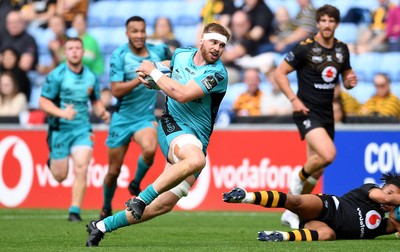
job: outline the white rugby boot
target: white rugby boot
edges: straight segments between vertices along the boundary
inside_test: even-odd
[[[297,215],[289,210],[285,210],[281,217],[281,224],[285,226],[289,227],[292,229],[298,229],[299,227],[299,223],[300,223],[298,215]]]

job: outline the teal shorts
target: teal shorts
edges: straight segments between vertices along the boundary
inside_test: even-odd
[[[111,119],[109,131],[108,136],[106,141],[106,145],[110,148],[115,148],[129,144],[133,136],[136,132],[146,128],[156,128],[156,121],[155,117],[149,117],[139,121],[133,121],[130,119],[123,116],[116,112],[114,112]]]
[[[170,145],[173,140],[180,135],[185,134],[192,134],[198,138],[198,136],[193,129],[182,123],[179,123],[170,116],[163,115],[160,120],[158,130],[158,139],[160,148],[163,154],[168,162],[172,163],[168,158],[168,153]],[[206,143],[200,140],[203,145],[203,152],[206,156]]]
[[[94,135],[90,127],[83,127],[65,130],[67,129],[61,130],[49,130],[47,140],[50,152],[50,159],[62,159],[68,157],[71,153],[71,148],[75,146],[88,146],[93,148],[94,140]]]

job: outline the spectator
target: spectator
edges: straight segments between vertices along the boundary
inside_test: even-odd
[[[201,14],[202,24],[205,25],[212,22],[217,22],[224,26],[224,27],[228,27],[230,22],[231,17],[236,10],[237,9],[233,0],[207,0],[201,11]]]
[[[19,92],[16,78],[13,76],[12,72],[6,71],[8,72],[3,72],[0,76],[0,116],[18,116],[22,111],[27,111],[28,107],[27,99],[23,93]]]
[[[341,89],[341,84],[337,84],[335,87],[334,92],[333,104],[334,112],[334,117],[335,115],[335,111],[342,114],[339,121],[345,121],[346,117],[350,116],[354,116],[358,114],[361,107],[361,105],[359,101],[354,97],[347,92],[343,91],[342,87]],[[335,122],[337,121],[336,119]]]
[[[77,13],[74,18],[73,23],[73,27],[77,32],[79,36],[83,42],[84,49],[83,64],[87,66],[98,76],[102,74],[104,70],[104,61],[102,52],[100,51],[100,47],[98,43],[94,37],[87,33],[87,25],[85,16],[81,13]]]
[[[57,0],[33,0],[29,1],[23,1],[25,2],[21,9],[22,16],[29,26],[30,27],[39,27],[45,29],[47,28],[49,19],[56,14],[56,4]]]
[[[392,117],[396,118],[400,120],[400,99],[393,94],[390,89],[391,81],[389,77],[386,74],[380,73],[375,75],[374,80],[374,85],[376,89],[376,93],[368,100],[363,104],[360,110],[361,115],[371,116]]]
[[[246,55],[255,56],[257,55],[258,42],[248,39],[248,32],[250,31],[251,25],[250,20],[247,14],[243,10],[239,10],[234,13],[232,17],[231,27],[231,39],[226,46],[225,51],[221,58],[225,65],[227,69],[229,77],[229,84],[237,83],[241,80],[240,76],[242,69],[235,61]]]
[[[0,0],[0,38],[2,38],[7,34],[6,25],[6,18],[9,12],[13,10],[13,3],[10,1],[8,1]]]
[[[281,90],[275,81],[272,77],[272,75],[268,75],[267,77],[268,81],[272,87],[271,91],[269,92],[264,92],[264,93],[261,100],[261,113],[262,115],[273,116],[278,116],[291,115],[292,113],[292,105],[285,95]]]
[[[293,32],[283,39],[275,43],[274,50],[280,53],[286,53],[295,47],[298,43],[317,31],[316,26],[315,17],[316,11],[312,4],[310,0],[297,0],[300,9],[295,18],[291,22]]]
[[[34,38],[26,32],[26,27],[25,22],[22,18],[20,11],[12,11],[8,13],[6,23],[7,34],[3,37],[1,37],[0,44],[0,51],[4,50],[2,49],[13,47],[21,56],[19,66],[22,70],[26,72],[31,70],[35,70],[38,60],[38,50],[36,42]]]
[[[400,6],[397,6],[389,10],[387,21],[386,33],[388,41],[388,51],[391,52],[399,52],[400,50]]]
[[[171,21],[168,17],[160,16],[155,21],[153,29],[153,34],[149,36],[150,42],[153,43],[162,43],[166,40],[176,39],[175,38]]]
[[[271,44],[274,44],[290,35],[293,32],[291,24],[291,20],[290,15],[288,10],[285,6],[281,6],[276,9],[275,13],[275,17],[274,21],[272,25],[272,31],[270,35],[269,40]],[[269,50],[266,51],[272,51],[273,49]]]
[[[349,45],[349,48],[352,52],[360,54],[374,51],[375,52],[382,52],[387,50],[386,31],[386,23],[388,11],[396,6],[388,0],[378,0],[379,5],[372,13],[372,22],[369,26],[361,28],[360,35],[357,41],[354,49],[351,48],[355,46]]]
[[[175,49],[181,46],[180,42],[176,39],[174,33],[173,28],[171,22],[171,20],[167,17],[159,16],[156,20],[154,24],[154,30],[153,34],[149,36],[148,41],[149,43],[158,44],[163,43],[167,44],[170,48],[171,53],[172,53],[176,50]]]
[[[259,89],[261,82],[260,73],[257,69],[249,68],[244,71],[244,75],[243,80],[247,86],[247,90],[243,93],[239,95],[239,96],[234,103],[233,110],[237,116],[261,116],[261,100],[263,95],[263,91]]]
[[[79,13],[83,14],[86,19],[88,9],[89,1],[90,0],[57,0],[56,9],[56,14],[63,18],[65,22],[65,25],[67,29],[71,28],[72,24],[73,21],[76,14]]]
[[[18,86],[18,90],[24,94],[25,94],[27,101],[31,100],[30,99],[31,89],[31,83],[26,72],[19,68],[20,55],[18,53],[15,49],[11,48],[7,48],[1,51],[2,56],[2,60],[0,62],[0,72],[3,72],[8,71],[12,72],[14,76],[16,79]]]
[[[197,42],[200,40],[204,26],[208,24],[213,22],[217,22],[225,27],[229,27],[233,13],[237,10],[234,0],[206,0],[200,14],[201,19],[201,23],[197,37]]]
[[[261,45],[269,42],[269,37],[272,31],[272,26],[274,15],[270,9],[263,0],[244,0],[244,4],[239,8],[244,11],[248,16],[250,20],[251,26],[250,30],[247,35],[249,39],[254,41]],[[259,50],[258,53],[262,53],[264,51]]]
[[[40,65],[38,68],[38,72],[42,74],[48,74],[52,70],[59,64],[64,61],[65,61],[64,46],[65,43],[68,38],[66,31],[65,23],[62,17],[58,16],[53,16],[49,21],[49,29],[54,33],[54,38],[48,42],[48,47],[52,57],[52,62],[48,66]]]

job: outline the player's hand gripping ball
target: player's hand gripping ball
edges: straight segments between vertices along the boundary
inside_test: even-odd
[[[171,72],[170,68],[160,62],[156,62],[154,63],[157,69],[162,72],[165,76],[169,77],[171,76]],[[144,79],[148,82],[148,86],[150,86],[150,88],[156,90],[160,90],[160,89],[156,83],[150,75],[147,75]]]

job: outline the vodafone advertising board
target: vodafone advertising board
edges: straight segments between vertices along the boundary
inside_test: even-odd
[[[296,169],[300,169],[306,158],[304,141],[302,143],[296,130],[229,130],[225,131],[217,130],[213,135],[208,149],[207,164],[196,183],[192,188],[188,197],[181,199],[176,207],[177,210],[224,210],[265,211],[266,209],[251,205],[243,205],[227,204],[222,201],[222,193],[227,191],[236,186],[245,187],[248,191],[265,190],[276,190],[287,192],[290,173]],[[65,181],[58,183],[52,176],[47,166],[48,150],[46,141],[47,130],[0,130],[0,208],[68,208],[71,200],[71,188],[73,180],[72,170]],[[94,153],[87,176],[87,188],[86,195],[83,205],[83,209],[98,209],[102,208],[103,180],[108,168],[107,159],[107,150],[105,143],[108,131],[102,130],[95,130],[95,140]],[[130,198],[127,188],[128,183],[134,176],[139,149],[136,144],[132,144],[126,156],[118,182],[118,186],[113,203],[113,209],[123,209],[125,201]],[[154,180],[164,168],[165,160],[160,150],[158,150],[154,164],[142,182],[142,189]],[[321,181],[314,192],[319,193],[322,189]]]

